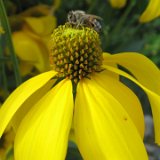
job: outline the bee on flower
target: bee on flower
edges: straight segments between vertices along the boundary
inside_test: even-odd
[[[71,11],[68,13],[67,20],[70,24],[72,24],[76,27],[84,26],[92,28],[96,31],[99,32],[101,31],[102,27],[100,23],[100,22],[102,19],[101,17],[94,15],[90,14],[86,14],[84,11],[80,10],[75,10],[77,11]]]

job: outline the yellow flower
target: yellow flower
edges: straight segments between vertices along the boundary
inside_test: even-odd
[[[0,140],[0,160],[6,160],[7,153],[10,151],[13,146],[14,134],[13,130],[9,127],[5,130],[5,132]]]
[[[1,136],[8,123],[12,123],[16,132],[14,147],[15,160],[61,160],[65,159],[69,135],[71,130],[75,141],[84,160],[118,160],[119,158],[125,160],[149,160],[143,143],[144,127],[144,118],[140,102],[133,92],[119,80],[119,74],[131,80],[141,87],[145,91],[149,98],[151,104],[155,127],[155,135],[156,143],[160,144],[160,129],[159,125],[160,121],[160,72],[156,66],[148,59],[141,54],[133,53],[121,53],[113,55],[102,52],[98,33],[92,29],[87,27],[75,28],[67,24],[64,24],[53,31],[50,47],[50,62],[53,70],[43,73],[30,79],[18,87],[9,97],[3,105],[0,111],[0,134]],[[124,71],[117,68],[117,64],[126,68],[133,74],[130,75]]]
[[[34,66],[40,73],[48,70],[49,68],[49,64],[48,59],[49,51],[48,47],[47,42],[53,29],[54,27],[55,29],[55,18],[52,16],[44,16],[42,17],[28,17],[24,19],[25,21],[22,30],[14,32],[12,36],[14,45],[15,51],[20,60],[20,68],[22,75],[26,75],[26,74],[30,73]],[[47,30],[46,28],[47,25]]]
[[[51,9],[49,6],[43,5],[39,5],[35,7],[33,7],[20,14],[16,22],[20,21],[21,28],[22,29],[17,31],[13,32],[12,37],[15,50],[15,51],[17,55],[20,60],[20,70],[22,75],[26,75],[29,74],[34,67],[39,71],[37,72],[43,72],[49,70],[49,65],[48,58],[49,54],[48,43],[50,36],[53,30],[56,26],[56,19],[55,17],[50,15]],[[36,17],[31,16],[36,14],[40,14],[42,16]],[[18,25],[17,23],[15,26]]]
[[[128,0],[109,0],[109,2],[110,2],[112,7],[115,8],[121,8],[125,6],[127,1]]]
[[[140,19],[139,19],[141,23],[148,22],[158,17],[159,15],[160,17],[160,10],[159,8],[160,4],[160,0],[150,0],[148,5],[147,7],[140,17]],[[127,1],[125,0],[109,0],[112,6],[112,7],[117,8],[121,8],[125,6]]]
[[[5,32],[2,26],[0,24],[0,34],[4,34]]]
[[[142,23],[147,22],[148,22],[160,16],[160,7],[159,9],[160,4],[160,0],[150,0],[148,5],[146,9],[143,13],[140,18],[140,22],[144,22]]]

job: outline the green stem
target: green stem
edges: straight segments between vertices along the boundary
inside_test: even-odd
[[[1,62],[0,65],[1,76],[2,78],[3,88],[5,92],[5,97],[3,98],[7,98],[7,97],[9,94],[7,82],[7,78],[5,70],[5,63],[4,62],[5,60]],[[3,56],[4,51],[3,53],[3,47],[0,47],[0,59],[1,59],[5,58]],[[2,37],[0,34],[0,46],[2,46]]]
[[[7,44],[9,48],[10,52],[11,59],[13,63],[13,66],[16,83],[16,86],[20,85],[21,81],[21,75],[20,77],[19,67],[16,55],[14,49],[11,37],[12,37],[11,32],[11,31],[7,17],[4,5],[3,0],[0,0],[0,16],[3,28],[4,28],[7,41]]]
[[[123,27],[124,29],[124,23],[128,17],[129,14],[135,4],[135,0],[131,0],[130,4],[129,5],[126,9],[126,10],[122,16],[119,20],[112,32],[111,35],[115,35],[120,32],[120,31],[122,28]]]
[[[0,55],[0,62],[7,61],[11,60],[10,59],[9,57],[1,57]],[[0,48],[1,50],[1,46]],[[1,53],[0,52],[0,54],[1,54]]]
[[[88,10],[87,9],[87,13],[92,13],[92,12],[97,6],[97,0],[92,0],[92,4]]]

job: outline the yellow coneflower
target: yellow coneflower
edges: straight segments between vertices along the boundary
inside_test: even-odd
[[[110,3],[113,8],[121,8],[125,6],[127,1],[128,0],[109,0]]]
[[[77,28],[67,24],[59,27],[53,31],[50,47],[51,48],[50,59],[52,70],[41,74],[28,80],[17,88],[9,97],[3,105],[0,111],[0,136],[8,124],[12,123],[16,131],[14,147],[15,160],[65,160],[69,136],[71,129],[76,143],[84,160],[115,160],[119,159],[128,160],[147,160],[148,158],[143,142],[144,128],[144,118],[140,102],[133,92],[119,80],[119,74],[131,80],[141,87],[147,94],[151,104],[155,127],[155,133],[156,143],[160,144],[160,129],[159,125],[160,121],[160,72],[156,66],[148,59],[141,54],[133,53],[121,53],[113,55],[102,52],[101,46],[98,33],[91,28],[84,27]],[[131,75],[117,68],[117,64],[126,68],[133,74]]]
[[[49,51],[48,47],[47,42],[53,29],[56,25],[56,21],[55,17],[51,16],[47,15],[49,16],[35,17],[28,17],[24,18],[24,21],[22,29],[13,33],[12,36],[14,47],[17,55],[20,60],[20,70],[22,75],[25,75],[31,73],[31,69],[32,70],[34,66],[38,71],[39,72],[43,72],[48,70],[49,68],[48,61]],[[47,32],[46,33],[45,27],[47,24],[48,28]]]
[[[140,17],[139,20],[141,23],[149,22],[150,21],[158,17],[159,15],[160,17],[160,11],[159,7],[160,5],[160,1],[158,0],[149,0],[149,3],[147,7]],[[111,2],[112,7],[117,8],[121,8],[125,6],[127,1],[128,0],[109,0],[110,4]]]
[[[159,7],[160,5],[160,1],[158,0],[150,0],[148,5],[144,12],[143,13],[140,18],[140,22],[144,22],[142,23],[147,22],[148,22],[158,17],[159,15],[160,17],[160,11]]]

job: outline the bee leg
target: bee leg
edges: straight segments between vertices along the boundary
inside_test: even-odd
[[[81,27],[79,26],[84,26],[86,24],[84,23],[86,18],[84,17],[86,16],[82,16],[77,22],[77,28]]]
[[[79,28],[82,24],[81,20],[78,20],[76,26],[76,28]]]

